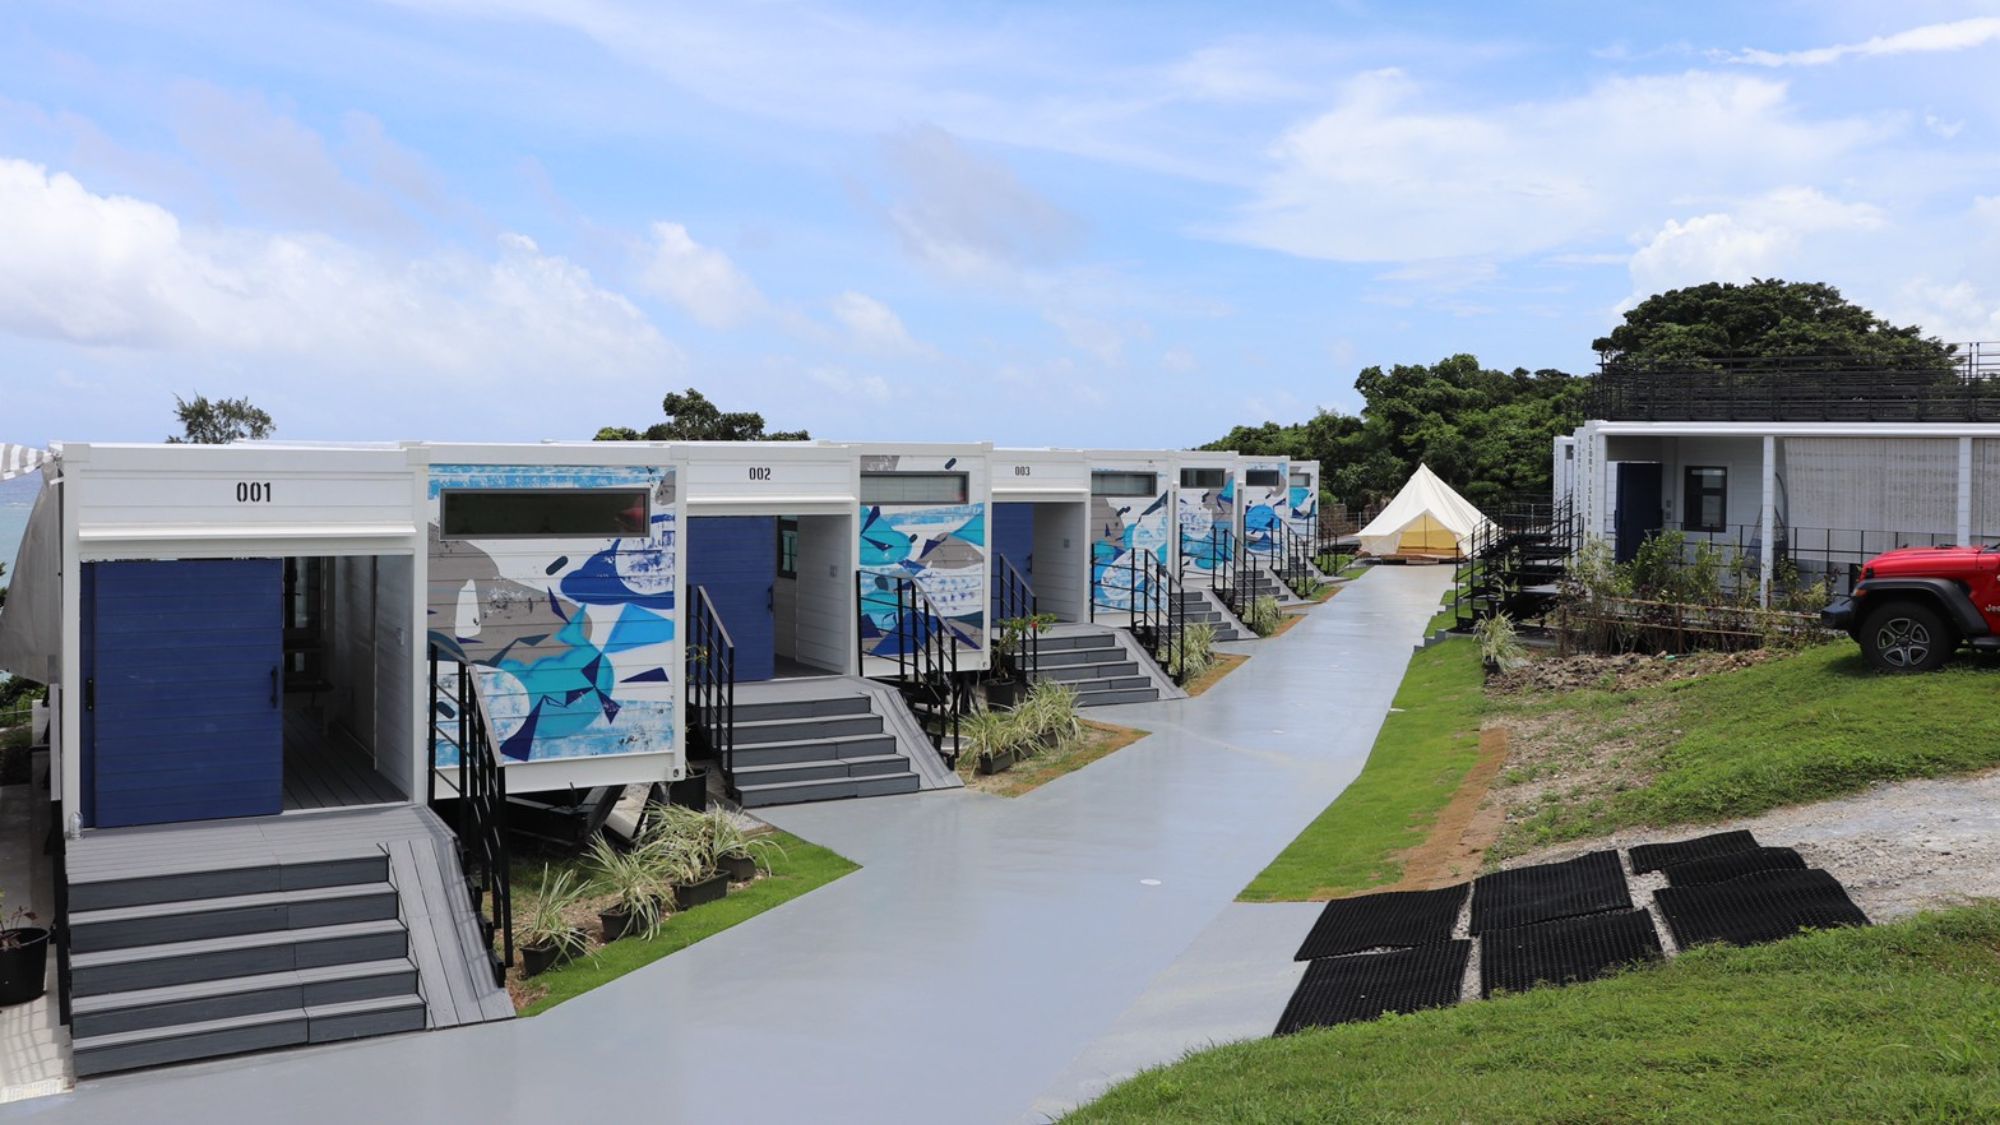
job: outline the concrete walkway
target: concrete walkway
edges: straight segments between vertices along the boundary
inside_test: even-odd
[[[783,809],[768,819],[860,862],[863,870],[533,1019],[95,1080],[72,1094],[10,1108],[50,1121],[264,1120],[384,1122],[602,1120],[773,1122],[1012,1122],[1027,1116],[1223,912],[1239,889],[1358,773],[1420,632],[1452,575],[1447,568],[1387,568],[1351,586],[1201,698],[1102,710],[1095,715],[1157,732],[1122,752],[1013,801],[958,791]]]

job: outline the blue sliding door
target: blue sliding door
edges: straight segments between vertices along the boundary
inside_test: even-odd
[[[1004,558],[1032,586],[1032,568],[1034,541],[1034,504],[1025,502],[996,502],[991,507],[991,543],[995,559]],[[1003,616],[1000,601],[1003,582],[996,580],[993,584],[991,621],[997,622]]]
[[[96,828],[274,814],[281,810],[283,774],[282,666],[284,621],[282,559],[104,562],[83,567],[83,660],[86,685],[82,767],[85,822]]]
[[[735,646],[736,678],[740,683],[773,679],[775,665],[774,588],[777,577],[777,516],[703,516],[687,520],[685,564],[691,602],[695,586],[705,589]]]

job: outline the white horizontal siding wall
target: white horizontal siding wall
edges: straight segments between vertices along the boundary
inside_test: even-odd
[[[1088,503],[1077,501],[1036,504],[1033,509],[1034,558],[1032,579],[1038,612],[1054,614],[1065,621],[1074,622],[1088,620],[1089,550]]]
[[[1959,442],[1956,438],[1784,438],[1788,524],[1796,528],[1854,529],[1924,535],[1954,535],[1957,525]]]
[[[852,672],[856,656],[855,555],[857,542],[853,515],[800,515],[796,567],[798,577],[793,585],[794,655],[799,662],[836,672]]]
[[[2000,539],[2000,438],[1982,438],[1973,441],[1972,488],[1971,506],[1972,534],[1975,540]]]
[[[429,763],[416,761],[417,748],[423,743],[412,734],[421,718],[428,738],[427,716],[418,716],[412,702],[411,688],[419,659],[419,636],[410,619],[415,563],[411,557],[382,557],[374,560],[373,714],[374,732],[373,745],[377,769],[406,787],[415,784]],[[411,791],[412,799],[422,796],[419,792]]]

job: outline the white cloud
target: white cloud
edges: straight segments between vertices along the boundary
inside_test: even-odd
[[[1880,124],[1859,120],[1805,121],[1794,112],[1785,83],[1742,75],[1701,72],[1604,80],[1575,97],[1477,109],[1427,108],[1425,91],[1399,71],[1366,73],[1349,83],[1335,108],[1287,132],[1271,151],[1274,166],[1255,199],[1222,236],[1300,256],[1351,261],[1396,261],[1514,256],[1549,250],[1658,221],[1662,201],[1691,198],[1733,198],[1784,183],[1810,182],[1888,131]]]
[[[2000,40],[2000,17],[1981,17],[1921,26],[1886,36],[1876,36],[1860,42],[1787,52],[1751,49],[1734,52],[1715,52],[1711,55],[1719,60],[1765,67],[1808,66],[1828,65],[1850,57],[1876,57],[1918,53],[1950,52],[1970,49]]]
[[[0,331],[75,344],[254,358],[285,358],[315,369],[356,373],[482,375],[560,371],[566,376],[627,375],[675,366],[679,354],[630,301],[597,285],[582,267],[543,252],[526,236],[507,234],[491,260],[459,255],[390,260],[328,237],[271,234],[238,228],[186,227],[172,211],[136,198],[93,194],[72,176],[19,160],[0,159]]]
[[[927,354],[930,350],[911,336],[899,316],[885,303],[857,291],[849,290],[834,299],[831,304],[833,315],[846,329],[851,339],[863,348],[883,353]]]
[[[1811,188],[1785,188],[1749,201],[1733,210],[1709,213],[1682,220],[1669,220],[1632,256],[1629,267],[1635,286],[1632,302],[1664,290],[1715,281],[1744,282],[1756,277],[1779,276],[1806,264],[1808,240],[1822,242],[1832,234],[1875,231],[1885,226],[1884,214],[1873,205],[1837,201]],[[1824,260],[1825,254],[1814,254],[1810,260]]]
[[[677,305],[700,322],[714,329],[734,327],[765,308],[765,300],[755,285],[723,252],[696,242],[682,224],[661,221],[652,225],[653,240],[649,258],[640,274],[640,283],[650,292]]]
[[[815,367],[807,370],[807,376],[815,383],[841,395],[850,397],[859,396],[874,402],[886,402],[893,396],[888,381],[878,375],[856,375],[841,367]]]
[[[1933,112],[1926,112],[1923,116],[1923,122],[1926,129],[1940,138],[1948,140],[1956,137],[1962,130],[1965,124],[1964,120],[1948,121]]]
[[[891,138],[886,147],[889,163],[902,181],[902,198],[889,205],[888,216],[910,254],[949,275],[965,278],[985,278],[1061,258],[1073,250],[1082,233],[1080,220],[1021,181],[1007,164],[972,151],[947,132],[933,125],[904,130]]]

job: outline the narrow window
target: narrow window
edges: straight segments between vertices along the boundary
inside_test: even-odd
[[[1727,469],[1720,467],[1691,467],[1685,469],[1684,484],[1683,531],[1713,532],[1724,531],[1727,527],[1726,497]]]
[[[797,575],[797,559],[799,526],[797,518],[785,517],[779,519],[777,546],[778,553],[777,564],[778,577],[795,579]]]
[[[1092,495],[1100,497],[1149,497],[1158,494],[1157,473],[1130,471],[1106,471],[1092,471]]]
[[[1306,472],[1293,471],[1289,477],[1291,487],[1309,488],[1313,485],[1312,475]]]
[[[1184,489],[1219,489],[1225,487],[1226,477],[1226,470],[1221,468],[1183,468],[1180,472],[1180,487]]]
[[[1278,470],[1248,470],[1245,474],[1245,483],[1247,487],[1268,488],[1275,488],[1280,487],[1283,477]]]
[[[441,492],[442,534],[445,539],[507,538],[612,538],[649,535],[650,524],[649,492],[644,489],[583,489],[499,490],[458,489]]]
[[[861,501],[865,504],[962,504],[967,502],[968,492],[967,474],[940,472],[897,472],[893,473],[863,473],[861,480]]]

